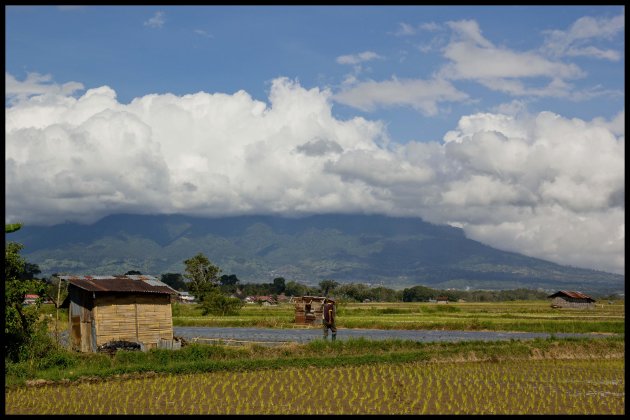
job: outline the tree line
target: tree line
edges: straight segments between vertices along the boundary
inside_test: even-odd
[[[274,278],[271,283],[242,283],[235,274],[219,275],[221,271],[218,267],[211,263],[205,255],[200,253],[194,257],[184,261],[186,268],[184,274],[176,273],[166,273],[161,275],[161,281],[180,291],[189,291],[202,302],[207,300],[206,294],[211,291],[224,295],[237,296],[242,298],[253,295],[268,295],[275,296],[282,294],[289,296],[299,296],[310,295],[327,296],[331,295],[349,302],[424,302],[434,300],[441,296],[451,301],[491,302],[523,300],[539,300],[547,298],[547,292],[522,288],[511,290],[477,290],[469,291],[445,289],[435,289],[420,285],[400,290],[393,289],[382,286],[371,287],[361,283],[347,283],[343,284],[331,279],[322,280],[318,283],[318,287],[310,286],[293,281],[288,281],[283,277]]]

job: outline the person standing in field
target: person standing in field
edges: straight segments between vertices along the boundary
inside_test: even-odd
[[[323,309],[322,319],[323,327],[323,336],[325,341],[328,336],[328,329],[330,329],[332,333],[332,341],[336,341],[336,336],[337,330],[335,320],[336,322],[336,312],[335,303],[334,299],[330,298],[326,298],[324,302]]]

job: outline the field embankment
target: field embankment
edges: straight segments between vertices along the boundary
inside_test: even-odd
[[[352,339],[329,342],[317,340],[304,344],[293,344],[271,347],[254,344],[238,347],[223,345],[191,344],[177,351],[155,349],[148,352],[119,351],[113,355],[103,354],[76,354],[61,352],[43,361],[7,365],[5,372],[6,386],[10,387],[55,382],[65,383],[88,379],[95,380],[122,375],[151,373],[168,374],[182,374],[218,371],[236,371],[266,369],[348,366],[384,363],[478,361],[561,359],[623,359],[625,346],[624,337],[607,337],[594,339],[580,338],[557,338],[485,342],[477,341],[454,343],[422,343],[413,341]]]

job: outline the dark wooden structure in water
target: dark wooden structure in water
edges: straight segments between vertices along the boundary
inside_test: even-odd
[[[59,276],[60,279],[68,282],[68,295],[61,306],[68,308],[70,336],[70,346],[75,350],[83,352],[95,352],[106,343],[118,341],[138,342],[143,350],[159,347],[173,348],[173,328],[171,302],[178,297],[176,291],[153,276],[139,275],[122,275],[120,276]]]
[[[322,323],[323,311],[323,304],[327,297],[313,296],[304,296],[300,297],[295,297],[293,301],[295,308],[295,323],[301,325],[319,325]]]

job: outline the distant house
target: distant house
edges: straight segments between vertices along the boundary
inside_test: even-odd
[[[70,344],[73,349],[83,352],[97,352],[100,346],[115,341],[127,341],[137,343],[145,350],[158,347],[173,348],[173,328],[171,303],[177,296],[177,291],[153,276],[139,275],[120,275],[118,276],[59,276],[59,278],[68,282],[68,295],[60,307],[68,309],[70,336]]]
[[[595,300],[589,296],[577,291],[571,291],[561,290],[547,297],[552,299],[551,304],[551,308],[567,308],[590,309],[595,309]]]
[[[285,295],[285,293],[282,293],[277,295],[277,299],[278,303],[282,303],[289,302],[290,298]]]
[[[436,298],[436,302],[439,304],[448,304],[449,300],[448,301],[448,296],[437,296]]]
[[[277,303],[275,299],[271,296],[265,296],[261,295],[259,296],[249,296],[245,297],[244,302],[247,303],[256,303],[260,304],[264,306],[276,305]]]
[[[35,294],[26,294],[24,297],[23,305],[31,305],[36,303],[37,299],[39,299],[39,295]]]
[[[179,302],[184,303],[191,303],[195,302],[195,296],[190,295],[190,293],[186,291],[179,291],[178,294],[178,298]]]
[[[326,297],[312,296],[304,296],[300,297],[294,297],[293,302],[295,309],[295,323],[303,325],[314,325],[321,324],[323,313],[323,305]]]

